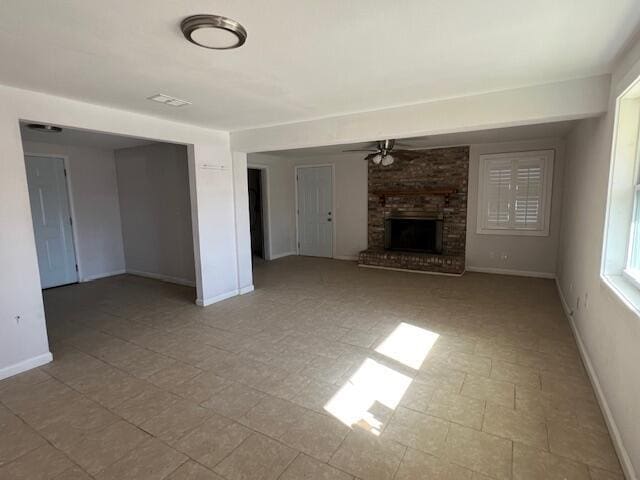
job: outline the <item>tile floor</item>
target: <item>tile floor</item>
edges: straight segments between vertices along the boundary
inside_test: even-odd
[[[192,304],[194,290],[137,277],[122,276],[46,291],[45,302],[54,361],[46,366],[0,382],[0,479],[268,480],[566,479],[623,479],[620,467],[551,280],[472,274],[457,278],[362,269],[349,262],[293,257],[255,266],[256,291],[203,309]]]

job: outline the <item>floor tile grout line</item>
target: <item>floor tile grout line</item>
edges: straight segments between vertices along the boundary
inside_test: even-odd
[[[292,461],[287,464],[287,465],[283,470],[278,476],[275,480],[280,480],[290,467],[302,454],[302,452],[298,452],[296,456],[294,457]]]
[[[116,419],[114,422],[92,431],[92,433],[98,433],[103,431],[112,426],[119,421],[123,421],[153,439],[155,439],[163,443],[168,447],[175,451],[177,451],[174,447],[152,433],[145,430],[138,425],[131,422],[106,406],[89,397],[85,394],[77,390],[73,387],[54,377],[52,378],[76,393],[85,399],[91,402],[100,408],[104,409],[113,415]],[[68,454],[54,445],[35,428],[31,427],[47,442],[54,448],[62,453],[73,461]],[[126,452],[124,455],[113,462],[109,465],[104,467],[101,471],[116,463],[126,456]],[[170,407],[161,411],[157,416],[167,411]],[[142,441],[133,448],[138,448],[143,441]],[[87,433],[80,435],[83,437],[87,435]],[[83,470],[80,465],[76,464]],[[25,421],[28,426],[29,424]]]
[[[391,478],[393,480],[395,480],[407,454],[409,447],[405,446],[404,445],[404,450],[401,458],[397,465]]]
[[[151,385],[157,386],[148,380],[149,377],[154,375],[153,374],[146,378],[141,378],[132,374],[118,366],[114,365],[90,352],[87,352],[78,348],[76,345],[69,343],[68,347],[72,348],[78,352],[85,355],[89,356],[111,368],[112,368],[124,374],[136,379],[147,383]],[[159,352],[156,352],[145,347],[135,344],[136,343],[126,342],[145,350],[146,350],[157,355],[160,355],[182,364],[191,366],[197,369],[197,367],[188,364]],[[49,375],[54,376],[54,374],[49,373]],[[202,373],[204,370],[199,369]],[[104,334],[107,335],[114,337],[109,334]],[[55,377],[60,381],[64,381]]]
[[[511,463],[511,468],[510,472],[511,474],[511,478],[514,478],[514,468],[515,458],[514,454],[515,448],[515,442],[513,441],[511,441],[511,460],[510,465]]]
[[[461,388],[463,385],[464,384],[461,384]],[[260,433],[262,434],[261,431]],[[108,363],[108,362],[107,361],[107,363]],[[128,373],[128,372],[127,371],[127,373]],[[253,388],[253,387],[252,386],[252,388]],[[267,391],[267,393],[268,393],[268,392]],[[287,400],[288,400],[288,399],[287,398]],[[548,432],[547,431],[547,433],[548,433]]]
[[[40,436],[49,446],[67,458],[72,465],[80,469],[84,473],[86,473],[93,478],[93,475],[88,474],[78,463],[65,452],[54,445],[50,440],[45,437],[36,429],[30,425],[18,414],[9,409],[12,413],[27,425],[34,430],[34,432]],[[5,464],[1,465],[0,469],[3,469],[7,466],[23,458],[29,454],[39,449],[46,447],[44,446],[37,447]],[[66,469],[66,470],[60,473],[64,473],[70,469]]]

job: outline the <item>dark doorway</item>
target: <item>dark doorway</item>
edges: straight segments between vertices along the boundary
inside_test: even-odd
[[[249,212],[250,224],[251,248],[253,255],[264,259],[264,239],[263,216],[262,193],[262,171],[259,169],[248,168],[248,175]]]

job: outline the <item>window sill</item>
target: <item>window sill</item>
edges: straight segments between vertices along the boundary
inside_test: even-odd
[[[535,236],[544,237],[549,236],[549,232],[541,230],[529,230],[521,229],[523,230],[513,229],[484,229],[480,228],[476,230],[476,234],[485,235],[493,235],[516,236]]]
[[[640,289],[634,282],[627,278],[622,274],[618,274],[614,275],[611,274],[607,275],[601,275],[601,279],[607,288],[614,295],[615,299],[620,301],[630,310],[636,315],[640,317]]]

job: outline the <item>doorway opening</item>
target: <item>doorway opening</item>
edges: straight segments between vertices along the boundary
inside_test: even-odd
[[[248,194],[251,246],[252,257],[256,257],[260,259],[265,259],[264,238],[264,229],[263,214],[264,210],[263,197],[262,170],[254,168],[248,168]]]
[[[196,282],[187,147],[183,145],[65,127],[49,130],[35,129],[22,121],[20,126],[36,247],[42,289],[87,282],[123,274],[154,279],[189,287],[185,297],[191,296]]]
[[[125,345],[122,351],[135,352],[135,358],[148,358],[148,352],[132,342],[144,323],[151,333],[159,328],[178,329],[189,320],[180,314],[194,304],[197,295],[191,196],[188,149],[186,145],[66,127],[47,131],[35,130],[21,122],[20,127],[40,278],[49,345],[56,356],[61,345],[72,344],[75,349],[90,355],[111,344]],[[117,367],[136,377],[144,370],[138,362],[118,363]],[[86,331],[98,342],[87,342]]]

